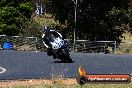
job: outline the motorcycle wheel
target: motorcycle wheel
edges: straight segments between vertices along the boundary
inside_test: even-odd
[[[68,62],[66,63],[71,62],[72,62],[72,59],[70,57],[68,51],[67,53],[65,49],[62,49],[62,61],[64,62]]]

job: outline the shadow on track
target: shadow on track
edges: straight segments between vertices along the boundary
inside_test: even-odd
[[[51,63],[74,63],[76,61],[69,62],[59,61],[55,61]]]

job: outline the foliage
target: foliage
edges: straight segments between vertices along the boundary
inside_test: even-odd
[[[129,28],[128,30],[131,34],[132,32],[132,0],[130,0],[129,5],[129,26],[128,24]]]
[[[30,20],[32,13],[34,9],[34,5],[32,1],[33,0],[1,0],[0,3],[0,7],[1,5],[0,10],[0,34],[3,34],[11,36],[12,35],[16,35],[21,32],[21,29],[24,28],[24,24],[29,20]]]
[[[77,10],[77,26],[76,31],[77,35],[76,37],[80,39],[84,39],[95,40],[110,40],[114,41],[115,39],[117,42],[121,42],[120,37],[124,37],[122,35],[127,29],[127,25],[129,21],[128,18],[129,17],[128,12],[128,0],[77,0],[78,1]],[[53,14],[54,14],[55,18],[62,24],[64,24],[67,22],[68,29],[67,31],[71,32],[73,35],[74,21],[74,11],[75,3],[72,1],[77,1],[75,0],[49,0],[49,2],[47,2],[47,7],[49,12]]]
[[[38,24],[34,19],[30,19],[32,20],[26,22],[21,30],[22,31],[20,35],[23,36],[28,36],[35,37],[39,37],[41,35],[40,31],[41,27],[40,24]]]

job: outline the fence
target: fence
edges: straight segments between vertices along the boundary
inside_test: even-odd
[[[80,52],[93,53],[112,53],[116,52],[116,41],[95,41],[81,40],[76,40],[76,43],[74,48],[73,43],[71,40],[66,39],[67,44],[70,51]]]
[[[7,41],[11,41],[13,43],[14,47],[12,47],[16,50],[21,51],[36,51],[37,49],[36,48],[37,38],[35,37],[28,37],[16,36],[12,36],[0,35],[0,46],[2,50],[1,44],[3,43],[1,42]]]
[[[96,41],[80,40],[76,40],[76,43],[74,47],[73,45],[73,41],[69,39],[65,39],[65,43],[66,43],[69,50],[70,51],[80,52],[89,53],[109,53],[113,52],[112,53],[116,52],[116,41]],[[11,37],[4,35],[0,35],[0,43],[1,45],[3,41],[7,40],[11,41],[14,45],[14,49],[21,51],[46,51],[46,47],[43,44],[41,38],[32,37],[28,37],[14,36],[9,36]]]

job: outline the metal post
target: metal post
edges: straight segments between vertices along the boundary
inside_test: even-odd
[[[72,0],[74,2],[74,6],[75,14],[74,12],[75,16],[74,21],[75,25],[74,30],[74,45],[73,43],[74,48],[74,52],[75,52],[75,48],[76,38],[76,22],[77,10],[77,0],[76,1]]]
[[[115,43],[115,48],[114,53],[116,53],[116,40]]]

